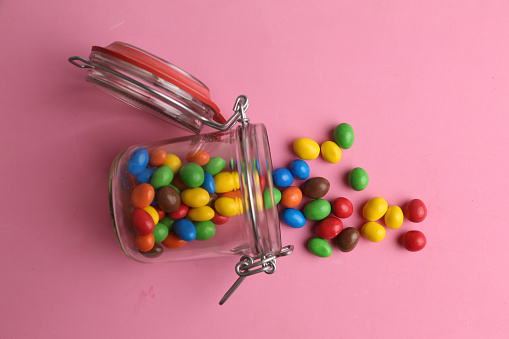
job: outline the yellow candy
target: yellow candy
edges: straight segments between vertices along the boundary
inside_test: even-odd
[[[214,217],[215,213],[213,209],[211,207],[207,206],[202,206],[204,207],[193,208],[189,209],[188,215],[187,216],[193,221],[205,221],[210,220]]]
[[[366,220],[373,221],[379,220],[379,219],[383,217],[386,212],[387,212],[388,206],[387,202],[382,198],[378,197],[377,197],[370,199],[365,205],[363,209],[363,216]]]
[[[299,138],[294,142],[293,147],[295,152],[298,157],[304,160],[311,160],[315,159],[319,156],[320,152],[320,146],[314,140],[307,138]]]
[[[237,214],[241,214],[243,213],[243,209],[242,200],[239,198],[235,198],[235,201],[237,205]]]
[[[166,160],[165,160],[163,165],[165,165],[169,166],[172,170],[174,174],[177,174],[180,169],[182,164],[181,161],[176,155],[172,154],[167,154]]]
[[[366,239],[371,241],[374,242],[379,242],[383,240],[385,238],[386,232],[383,226],[375,222],[368,222],[362,226],[361,232]]]
[[[189,188],[182,191],[181,195],[181,199],[184,204],[192,208],[196,208],[201,207],[207,205],[210,200],[210,196],[208,192],[204,189],[200,187],[194,188]]]
[[[397,229],[401,227],[404,219],[404,215],[402,209],[398,206],[390,206],[387,211],[384,218],[386,226],[390,228],[391,229]]]
[[[224,193],[239,189],[240,185],[239,184],[238,172],[221,172],[214,176],[214,180],[216,188],[216,193]]]
[[[159,221],[159,215],[155,208],[151,206],[148,206],[142,209],[149,213],[152,218],[154,222],[154,224],[157,224]]]
[[[237,204],[234,199],[226,197],[220,197],[215,201],[214,206],[217,213],[221,214],[221,215],[230,217],[236,215],[238,211],[238,207]]]
[[[331,141],[325,141],[321,146],[321,152],[323,157],[327,162],[332,163],[336,163],[340,161],[342,153],[340,148],[335,142]]]

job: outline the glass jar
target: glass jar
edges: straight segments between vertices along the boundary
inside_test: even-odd
[[[278,214],[273,194],[272,165],[268,137],[264,124],[250,124],[245,113],[249,105],[247,97],[239,95],[234,106],[234,114],[227,120],[222,117],[217,106],[211,101],[209,90],[203,83],[177,67],[136,47],[120,42],[115,42],[106,47],[93,46],[89,60],[79,57],[72,57],[68,60],[77,67],[87,69],[87,81],[92,82],[108,93],[134,106],[196,134],[185,137],[132,146],[121,152],[113,162],[110,175],[110,203],[112,219],[119,244],[126,256],[139,262],[148,263],[202,259],[234,254],[242,256],[235,269],[240,278],[222,299],[222,304],[246,276],[261,272],[274,273],[276,257],[291,254],[293,246],[282,247]],[[145,154],[146,162],[140,165],[147,172],[153,173],[166,164],[148,164],[148,154],[156,150],[179,160],[180,165],[172,168],[170,181],[155,185],[148,176],[139,177],[140,170],[129,169],[129,163],[136,152]],[[217,159],[224,165],[220,173],[208,171],[204,163],[200,163],[198,171],[209,178],[207,188],[200,182],[187,187],[179,180],[180,168],[193,161],[192,155],[199,151]],[[176,217],[168,208],[157,201],[160,196],[154,188],[162,189],[161,184],[177,191],[177,204],[192,192],[200,192],[201,203],[189,208],[190,213]],[[136,205],[133,192],[143,183],[155,199],[147,206]],[[208,220],[218,213],[218,201],[234,202],[234,211],[215,223]],[[136,226],[138,219],[133,215],[146,212],[148,229],[142,232]],[[183,223],[192,228],[196,239],[183,237],[179,231]],[[231,187],[214,190],[221,184],[221,176],[230,178]],[[166,229],[154,237],[156,225],[164,218]],[[204,124],[216,128],[217,132],[199,135]],[[139,246],[141,238],[158,239],[150,246]],[[201,229],[200,222],[206,222],[206,236],[197,236]],[[196,210],[205,204],[209,206],[204,214]],[[170,242],[170,236],[178,241],[178,246]]]

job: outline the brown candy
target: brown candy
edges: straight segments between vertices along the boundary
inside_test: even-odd
[[[360,234],[358,230],[356,228],[352,227],[348,227],[348,228],[343,229],[340,233],[337,238],[337,244],[339,248],[342,252],[349,252],[353,250],[356,246],[360,238]]]
[[[161,187],[157,193],[157,202],[160,208],[167,213],[171,213],[177,211],[181,203],[180,196],[176,189],[170,186]]]
[[[210,193],[210,199],[208,203],[207,202],[207,206],[212,207],[210,208],[214,208],[214,204],[215,202],[219,197],[220,196],[216,193],[212,193],[211,195]]]
[[[151,258],[155,258],[160,256],[163,252],[163,248],[161,245],[157,244],[155,244],[153,248],[150,251],[146,252],[139,251],[140,253],[146,257]]]
[[[330,184],[328,180],[322,177],[316,177],[307,180],[303,186],[302,193],[306,196],[313,199],[317,199],[322,197],[326,195],[330,188]]]

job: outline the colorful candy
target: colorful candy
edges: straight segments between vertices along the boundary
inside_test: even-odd
[[[159,223],[162,224],[166,225],[169,231],[171,231],[173,229],[173,225],[175,221],[175,220],[171,218],[167,215],[160,219]]]
[[[168,217],[169,217],[172,219],[181,219],[186,217],[187,213],[188,211],[189,213],[189,206],[186,205],[181,203],[177,209],[175,211],[171,212],[168,213]]]
[[[211,157],[206,165],[203,166],[204,171],[211,174],[213,177],[224,169],[226,165],[226,161],[220,157]]]
[[[208,172],[204,172],[204,181],[202,185],[200,186],[203,188],[210,194],[215,193],[216,190],[215,183],[213,176],[209,173]]]
[[[156,243],[151,250],[150,250],[146,252],[140,251],[141,254],[148,258],[156,258],[160,256],[163,252],[163,247],[160,245]]]
[[[215,235],[216,229],[214,223],[211,221],[199,221],[194,223],[196,230],[196,240],[202,241],[207,240],[211,238]]]
[[[310,198],[315,199],[321,198],[327,194],[330,188],[330,184],[328,180],[322,177],[316,177],[307,180],[304,184],[302,191],[304,195]]]
[[[208,192],[204,189],[200,187],[194,188],[189,188],[182,191],[181,196],[182,203],[183,203],[189,207],[194,208],[205,206],[210,201],[210,196]]]
[[[174,174],[178,173],[180,171],[181,165],[182,164],[180,158],[177,156],[173,154],[167,154],[166,158],[163,164],[164,165],[169,166],[172,170]]]
[[[293,228],[300,228],[304,226],[306,222],[306,219],[301,211],[297,209],[293,208],[287,208],[282,211],[281,217],[283,222],[289,226]]]
[[[331,210],[331,205],[327,200],[321,199],[316,199],[306,204],[303,210],[304,215],[306,219],[313,220],[322,220],[326,218],[330,214]]]
[[[293,147],[296,154],[300,159],[307,160],[311,160],[315,159],[319,156],[320,152],[320,146],[314,140],[307,138],[299,138],[294,142]]]
[[[281,193],[281,203],[284,207],[291,208],[297,207],[300,203],[302,199],[302,194],[301,190],[297,187],[293,186],[292,186],[285,188]]]
[[[308,243],[308,249],[315,255],[319,257],[330,257],[332,254],[332,249],[330,245],[327,241],[320,238],[312,238]]]
[[[158,190],[160,188],[164,186],[168,186],[172,182],[174,175],[174,174],[172,170],[169,166],[162,165],[164,166],[159,167],[153,174],[151,178],[151,183],[154,188],[154,189]]]
[[[321,146],[321,152],[322,156],[327,162],[332,163],[336,163],[340,161],[342,153],[340,148],[335,142],[329,141],[325,141]]]
[[[127,163],[127,168],[128,172],[132,175],[136,175],[142,172],[147,166],[149,162],[149,155],[148,151],[144,148],[140,148],[135,151],[132,154]]]
[[[426,245],[427,244],[427,240],[425,236],[422,232],[416,230],[412,230],[407,232],[403,235],[402,242],[404,247],[409,251],[414,252],[422,250]]]
[[[282,195],[281,191],[278,189],[274,187],[273,189],[273,193],[274,205],[272,203],[272,196],[270,190],[267,188],[264,189],[263,196],[265,210],[271,208],[276,205],[281,201]]]
[[[135,187],[135,188],[131,194],[131,199],[132,205],[136,208],[143,208],[149,206],[154,199],[155,191],[152,185],[144,183]]]
[[[315,227],[315,232],[320,238],[325,239],[332,239],[339,235],[343,228],[343,224],[341,220],[335,217],[327,217],[319,222]]]
[[[344,197],[339,197],[334,200],[332,204],[332,212],[336,217],[341,218],[346,218],[350,217],[353,213],[353,206],[352,202],[348,199]]]
[[[214,206],[217,213],[221,214],[221,215],[229,217],[237,215],[238,211],[238,206],[234,199],[226,197],[220,197],[215,201]]]
[[[135,243],[138,249],[143,252],[147,252],[151,250],[154,247],[155,243],[154,236],[151,234],[142,235],[138,234],[135,238]]]
[[[206,221],[210,220],[214,217],[215,213],[213,209],[211,207],[207,206],[201,206],[203,207],[193,208],[189,209],[188,216],[191,220],[196,221]]]
[[[204,173],[203,169],[200,165],[190,162],[192,163],[188,163],[181,167],[180,172],[180,178],[183,184],[191,188],[199,187],[203,184],[204,180]]]
[[[359,241],[360,237],[360,233],[359,232],[356,228],[352,227],[348,227],[348,228],[343,229],[338,236],[336,241],[339,249],[343,252],[349,252],[353,250],[357,245]]]
[[[190,162],[198,164],[199,166],[203,166],[207,164],[209,162],[210,156],[206,151],[202,150],[195,150],[190,152],[189,152],[186,157],[187,161]]]
[[[229,221],[229,217],[221,215],[222,214],[216,213],[215,213],[214,217],[210,220],[216,225],[221,225],[226,223]]]
[[[381,219],[385,214],[387,212],[388,206],[387,202],[383,198],[379,197],[374,197],[365,204],[363,208],[363,217],[367,220],[371,221],[375,221]]]
[[[422,222],[426,217],[427,215],[427,209],[423,201],[419,199],[413,199],[406,204],[405,209],[405,215],[409,221],[416,223]]]
[[[157,193],[157,202],[160,208],[167,213],[171,213],[176,211],[179,207],[181,203],[181,199],[179,194],[175,188],[171,186],[163,186]]]
[[[156,170],[156,168],[155,168],[148,167],[141,171],[137,176],[136,174],[136,181],[141,184],[142,183],[150,183],[151,178],[153,174]]]
[[[160,149],[154,149],[149,152],[149,165],[153,167],[155,167],[162,166],[166,160],[167,154],[164,150]]]
[[[342,148],[343,149],[348,149],[353,146],[354,140],[354,133],[353,129],[350,124],[345,123],[341,123],[335,128],[334,133],[334,139],[338,146]]]
[[[181,239],[190,242],[188,241],[193,241],[196,237],[196,228],[192,222],[186,219],[178,219],[174,224],[173,229],[176,235]]]
[[[240,185],[239,184],[238,172],[221,172],[214,176],[214,180],[217,194],[218,193],[224,193],[239,189]]]
[[[284,168],[279,168],[274,170],[272,174],[273,180],[275,186],[283,188],[288,187],[293,184],[293,176],[291,172],[288,169]]]
[[[365,189],[367,186],[369,182],[369,177],[367,173],[363,168],[357,167],[356,166],[349,174],[348,178],[349,184],[351,188],[357,191],[361,191]]]
[[[404,220],[404,216],[402,211],[400,207],[398,206],[389,206],[386,213],[384,219],[386,226],[391,229],[397,229],[401,227]]]
[[[299,159],[295,159],[297,160],[292,161],[290,165],[290,170],[294,177],[301,180],[305,180],[309,177],[310,173],[310,169],[308,164],[303,160]]]
[[[385,238],[386,232],[383,226],[375,222],[368,222],[363,225],[361,231],[363,235],[366,239],[371,241],[374,242],[379,242],[383,240]]]
[[[142,209],[147,212],[151,217],[155,225],[156,224],[159,222],[159,214],[155,208],[151,206],[148,206]]]
[[[172,232],[170,232],[166,238],[162,243],[164,246],[170,249],[174,249],[179,248],[183,246],[188,242],[184,240],[183,240],[176,234]]]
[[[168,227],[163,223],[159,222],[161,223],[159,223],[155,225],[155,228],[152,234],[153,234],[155,241],[155,243],[160,243],[164,241],[168,235],[169,231]]]
[[[138,235],[144,235],[151,234],[154,230],[155,226],[154,221],[150,214],[144,210],[138,208],[133,211],[132,216],[132,224]]]

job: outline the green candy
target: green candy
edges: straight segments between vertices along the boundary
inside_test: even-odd
[[[331,212],[331,205],[327,200],[323,199],[316,199],[306,204],[303,210],[304,216],[309,220],[322,220],[326,218]]]
[[[164,165],[164,166],[159,167],[153,174],[151,180],[151,184],[156,190],[164,186],[166,186],[170,185],[171,181],[173,180],[174,174],[172,170],[169,166]]]
[[[272,208],[272,202],[270,194],[270,190],[267,188],[266,187],[263,193],[264,206],[266,210],[267,209]],[[274,187],[273,190],[274,201],[276,205],[280,202],[281,198],[281,194],[280,190]]]
[[[206,165],[203,166],[204,171],[209,173],[213,176],[217,174],[222,171],[225,167],[227,162],[223,159],[219,157],[211,157],[209,161]]]
[[[342,148],[344,149],[348,149],[353,146],[354,140],[354,133],[353,129],[350,124],[345,123],[341,123],[335,128],[334,133],[334,139],[337,144]]]
[[[204,180],[204,171],[202,167],[195,163],[188,163],[181,167],[180,173],[180,177],[182,182],[187,186],[191,188],[199,187],[203,184]]]
[[[194,222],[194,223],[196,230],[196,240],[201,240],[199,241],[207,240],[211,238],[215,235],[216,230],[215,226],[213,222],[209,220],[210,221],[204,221]]]
[[[159,222],[159,223],[155,225],[155,230],[154,228],[153,234],[155,241],[155,243],[160,243],[165,240],[168,235],[169,231],[168,227],[163,223]]]
[[[352,170],[349,174],[348,179],[350,187],[356,191],[360,191],[364,190],[367,186],[369,182],[369,177],[367,173],[363,168],[357,167]]]
[[[319,257],[330,257],[332,254],[332,248],[330,244],[325,240],[320,238],[312,238],[308,243],[308,249],[315,255]]]
[[[159,224],[165,224],[168,229],[170,232],[173,228],[173,224],[175,223],[175,220],[166,215],[161,220],[160,218]]]

